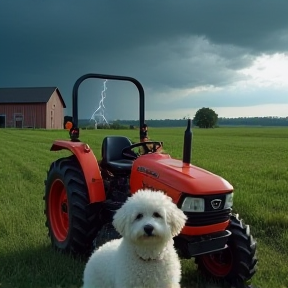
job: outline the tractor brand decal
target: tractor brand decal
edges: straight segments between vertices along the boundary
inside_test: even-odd
[[[215,199],[211,201],[211,205],[214,210],[215,208],[215,210],[220,208],[222,201],[221,199]]]
[[[144,167],[140,166],[138,166],[137,169],[137,171],[144,173],[148,175],[150,175],[156,178],[160,177],[158,176],[160,175],[156,172]]]

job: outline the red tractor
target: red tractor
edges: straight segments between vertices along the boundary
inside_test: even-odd
[[[188,259],[194,257],[200,271],[207,276],[227,281],[233,285],[242,285],[251,279],[256,270],[256,243],[250,233],[249,226],[244,224],[232,211],[233,199],[233,187],[224,179],[210,172],[190,164],[192,136],[191,127],[191,120],[189,120],[184,136],[183,160],[173,159],[169,154],[161,153],[162,142],[152,141],[141,142],[133,144],[126,136],[108,136],[104,138],[102,145],[102,159],[98,161],[89,145],[79,140],[78,116],[78,88],[84,80],[91,78],[128,81],[132,82],[138,89],[139,93],[140,131],[144,124],[144,90],[141,84],[135,79],[130,77],[96,74],[86,74],[79,78],[73,86],[73,115],[71,123],[70,140],[55,140],[50,151],[58,151],[64,149],[71,151],[71,156],[59,159],[51,164],[45,183],[45,214],[47,219],[46,223],[53,247],[61,251],[75,254],[88,255],[96,248],[107,241],[119,237],[111,223],[114,213],[125,201],[129,197],[139,189],[146,188],[162,191],[171,197],[178,207],[182,209],[188,218],[187,222],[180,235],[174,238],[176,248],[180,257]]]

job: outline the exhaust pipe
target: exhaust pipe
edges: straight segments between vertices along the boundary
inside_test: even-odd
[[[191,162],[192,146],[192,136],[191,123],[191,119],[188,119],[187,127],[184,134],[184,138],[183,155],[183,163],[188,164],[192,163]]]

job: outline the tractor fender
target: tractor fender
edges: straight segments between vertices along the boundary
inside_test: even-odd
[[[86,182],[88,190],[89,197],[90,199],[90,203],[99,202],[106,200],[104,185],[97,160],[92,150],[87,143],[79,142],[75,142],[64,140],[55,140],[52,145],[50,151],[57,151],[65,149],[71,151],[76,157],[82,169]]]

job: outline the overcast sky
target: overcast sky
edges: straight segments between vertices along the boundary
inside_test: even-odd
[[[282,0],[172,0],[97,0],[48,0],[0,0],[0,87],[58,86],[67,106],[66,114],[72,114],[72,88],[77,78],[87,73],[116,74],[135,77],[143,84],[146,95],[146,119],[178,119],[187,116],[193,117],[198,108],[211,107],[221,117],[278,116],[288,117],[288,0]],[[134,85],[127,82],[107,81],[104,115],[109,119],[138,119],[138,95]],[[89,118],[98,107],[104,82],[100,80],[85,80],[79,89],[79,118]]]

